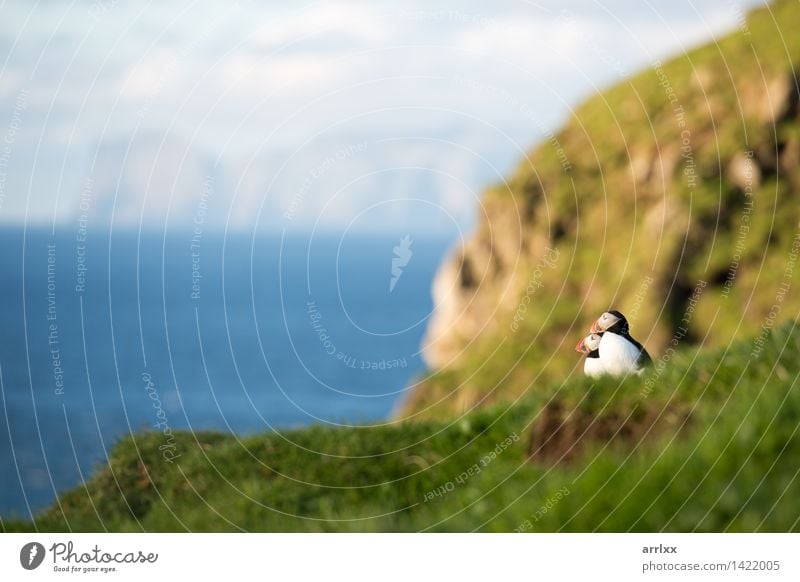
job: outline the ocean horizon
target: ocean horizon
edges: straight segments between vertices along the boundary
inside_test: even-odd
[[[58,493],[81,483],[97,467],[104,464],[112,445],[130,433],[148,430],[162,431],[165,460],[180,454],[171,443],[172,430],[219,431],[243,435],[312,424],[371,424],[385,422],[413,381],[425,371],[420,345],[432,307],[430,288],[436,270],[455,237],[398,234],[266,234],[262,235],[120,230],[99,232],[76,228],[3,228],[0,232],[3,247],[0,314],[3,332],[0,344],[0,386],[4,412],[0,417],[0,467],[5,481],[0,496],[0,515],[25,517],[54,502]]]

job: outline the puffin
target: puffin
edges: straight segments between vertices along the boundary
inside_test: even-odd
[[[642,374],[644,370],[652,361],[650,356],[644,347],[630,335],[628,321],[622,313],[616,310],[610,310],[602,314],[593,324],[591,328],[591,334],[602,334],[597,353],[602,353],[603,369],[606,373],[613,375]]]
[[[605,373],[604,366],[605,362],[600,357],[599,348],[603,334],[597,333],[592,333],[579,341],[575,348],[575,350],[586,355],[584,366],[584,372],[587,377],[597,377]]]

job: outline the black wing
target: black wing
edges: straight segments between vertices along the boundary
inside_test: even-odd
[[[641,368],[648,366],[652,364],[652,359],[647,351],[643,345],[629,335],[627,337],[640,351],[639,357],[637,361],[637,365]]]
[[[640,355],[637,361],[637,365],[640,367],[646,367],[652,365],[652,359],[649,354],[644,347],[641,347]]]

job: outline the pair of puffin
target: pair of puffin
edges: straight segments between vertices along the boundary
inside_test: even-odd
[[[621,376],[632,374],[642,374],[646,366],[650,364],[652,360],[644,347],[630,335],[628,321],[622,313],[614,309],[603,313],[591,326],[590,334],[581,340],[575,347],[576,351],[585,354],[584,373],[590,377],[596,377],[604,375]]]

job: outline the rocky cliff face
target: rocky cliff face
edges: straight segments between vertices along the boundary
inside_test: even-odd
[[[529,154],[509,180],[485,192],[477,232],[442,265],[434,285],[435,310],[425,342],[425,354],[434,372],[409,398],[401,414],[415,417],[455,413],[498,400],[512,400],[542,381],[580,372],[581,360],[571,348],[598,314],[612,305],[628,315],[634,332],[653,354],[657,364],[667,365],[670,350],[697,345],[726,345],[736,336],[767,332],[778,320],[797,317],[800,306],[798,252],[800,248],[800,127],[798,75],[800,68],[800,4],[788,0],[754,12],[741,27],[722,40],[666,63],[655,63],[641,74],[597,95],[576,109],[565,127]]]

